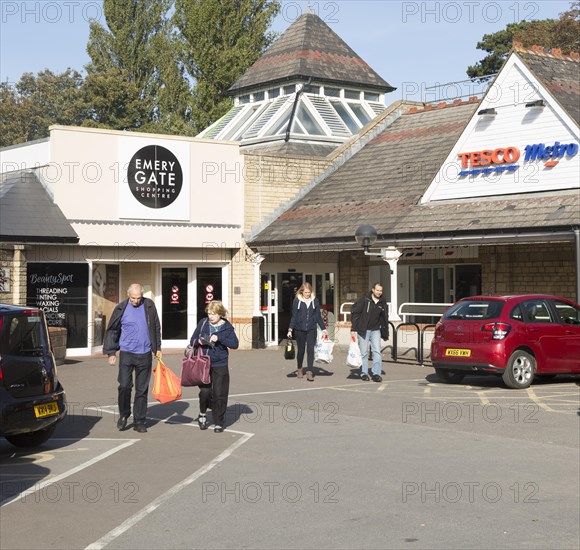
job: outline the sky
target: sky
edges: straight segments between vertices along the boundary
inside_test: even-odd
[[[281,11],[274,22],[273,30],[281,33],[309,7],[386,81],[398,89],[387,96],[386,104],[401,99],[420,101],[431,101],[471,95],[481,91],[481,87],[467,81],[466,69],[487,55],[475,46],[482,36],[505,28],[507,24],[524,20],[556,18],[570,7],[570,1],[500,1],[468,0],[446,1],[326,0],[319,1],[283,0]],[[46,0],[20,1],[0,0],[0,79],[5,82],[17,82],[25,71],[36,73],[44,69],[59,73],[70,67],[84,74],[84,67],[89,60],[86,50],[90,19],[96,19],[104,24],[102,0]]]

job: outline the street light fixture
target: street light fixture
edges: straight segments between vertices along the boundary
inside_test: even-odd
[[[389,265],[390,276],[390,292],[391,300],[389,303],[390,316],[392,320],[401,321],[398,312],[398,295],[397,262],[403,253],[394,246],[390,246],[385,248],[381,248],[381,252],[370,252],[369,249],[376,241],[378,236],[375,228],[370,225],[366,224],[358,227],[355,233],[355,240],[363,248],[365,256],[372,256],[379,257]]]
[[[355,238],[358,244],[363,247],[365,255],[376,255],[376,253],[370,253],[369,248],[377,239],[377,232],[375,228],[371,225],[366,224],[359,226],[355,233]]]

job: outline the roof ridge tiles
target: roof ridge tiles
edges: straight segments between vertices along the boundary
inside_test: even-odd
[[[513,50],[520,53],[526,53],[536,55],[542,57],[546,57],[563,60],[578,62],[580,62],[580,53],[571,51],[569,54],[563,54],[561,48],[547,48],[539,45],[525,46],[520,42],[514,40],[512,43]]]
[[[402,113],[406,115],[424,112],[428,111],[437,110],[465,105],[474,104],[479,102],[481,99],[475,96],[472,96],[467,100],[456,99],[451,102],[447,102],[443,101],[435,104],[424,103],[422,107],[414,106],[408,110]]]

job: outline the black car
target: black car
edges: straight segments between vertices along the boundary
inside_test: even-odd
[[[48,440],[54,432],[56,425],[66,414],[66,401],[64,389],[58,380],[55,361],[43,312],[36,308],[21,307],[0,304],[0,435],[6,438],[12,444],[21,447],[33,447],[41,444]]]

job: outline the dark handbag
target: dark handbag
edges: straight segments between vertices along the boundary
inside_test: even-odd
[[[197,352],[194,347],[189,353],[188,356],[182,359],[182,363],[181,386],[194,386],[207,385],[211,383],[210,374],[210,359],[209,355],[204,355],[202,351],[201,346],[197,346]]]
[[[289,360],[293,360],[295,357],[295,349],[293,341],[291,339],[287,339],[285,347],[284,354],[285,359]]]

